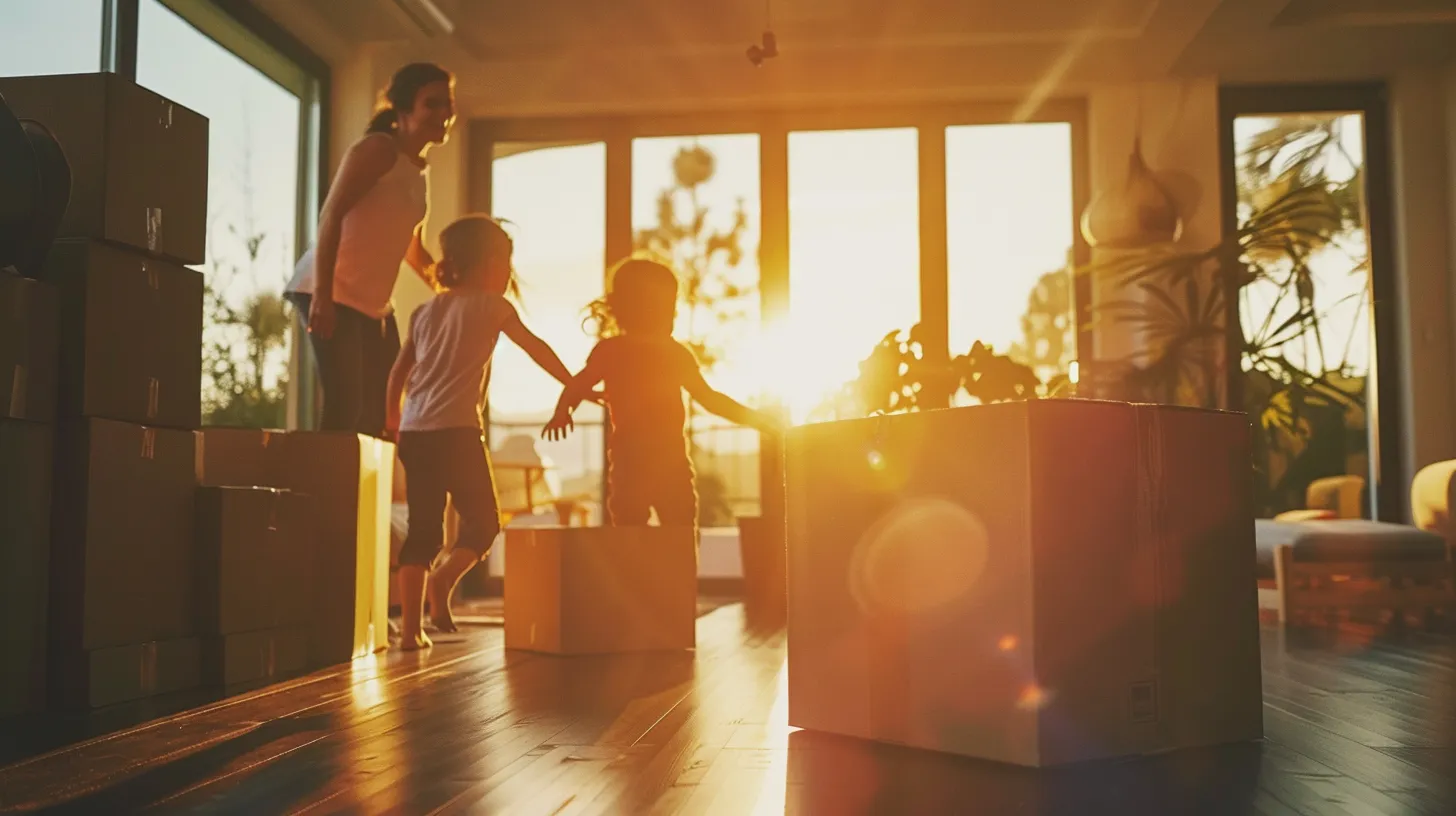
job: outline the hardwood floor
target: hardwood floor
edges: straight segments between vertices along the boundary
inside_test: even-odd
[[[783,633],[746,627],[741,606],[730,604],[700,618],[697,653],[566,659],[504,652],[499,628],[472,627],[461,636],[441,637],[431,653],[393,653],[222,700],[187,698],[91,716],[0,724],[0,785],[0,809],[63,812],[335,813],[710,814],[768,813],[1141,814],[1456,814],[1456,650],[1450,637],[1414,635],[1397,640],[1300,643],[1271,628],[1264,635],[1266,741],[1051,772],[1020,769],[791,731],[786,727]],[[163,717],[100,737],[134,719]]]

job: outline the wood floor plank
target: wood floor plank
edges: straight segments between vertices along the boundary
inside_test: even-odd
[[[790,730],[785,711],[786,640],[782,629],[750,628],[738,606],[726,606],[698,620],[698,648],[692,652],[565,658],[504,651],[500,629],[475,627],[427,652],[386,655],[224,699],[202,695],[150,704],[156,721],[136,723],[139,707],[47,721],[0,722],[0,755],[19,760],[0,769],[0,810],[49,808],[48,812],[272,813],[813,814],[982,812],[1016,814],[1193,814],[1197,816],[1372,814],[1450,815],[1456,811],[1456,653],[1450,637],[1337,638],[1324,644],[1272,628],[1262,632],[1266,738],[1261,742],[1067,769],[1035,771]]]

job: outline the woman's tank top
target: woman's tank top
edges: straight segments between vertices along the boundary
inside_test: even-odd
[[[334,301],[376,319],[390,314],[393,290],[414,231],[427,215],[427,170],[399,154],[394,164],[344,216],[334,272]],[[314,249],[310,248],[300,260],[287,291],[311,294],[314,290]],[[375,134],[365,138],[392,138],[386,134]]]

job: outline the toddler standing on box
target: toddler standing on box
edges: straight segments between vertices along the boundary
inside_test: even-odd
[[[399,455],[407,476],[408,529],[399,556],[399,582],[402,610],[402,649],[413,650],[433,645],[421,626],[427,578],[432,621],[441,632],[456,631],[450,612],[450,597],[463,575],[484,558],[502,528],[488,449],[484,443],[480,411],[484,378],[499,336],[503,333],[557,380],[569,383],[571,375],[551,348],[524,326],[506,294],[512,283],[512,241],[495,219],[476,214],[454,221],[440,233],[441,255],[433,273],[442,290],[413,313],[408,334],[388,379],[387,427],[397,433]],[[430,577],[428,568],[441,549],[447,495],[461,518],[458,539],[444,564]]]
[[[606,297],[589,306],[605,338],[592,351],[582,371],[569,381],[542,436],[554,440],[564,438],[573,425],[572,412],[604,381],[610,425],[607,447],[610,492],[607,511],[612,526],[646,526],[654,509],[662,526],[697,527],[698,500],[686,429],[684,391],[708,411],[730,421],[772,432],[778,427],[774,419],[715,391],[705,382],[694,354],[671,336],[676,315],[678,283],[675,273],[659,262],[629,258],[611,272]]]

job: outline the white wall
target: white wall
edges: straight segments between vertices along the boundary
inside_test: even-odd
[[[1399,368],[1405,485],[1421,466],[1456,457],[1456,378],[1453,374],[1456,327],[1451,318],[1456,291],[1451,274],[1456,265],[1456,238],[1452,232],[1453,200],[1456,196],[1456,180],[1449,171],[1456,165],[1456,66],[1447,69],[1414,71],[1393,77],[1390,85],[1396,261]]]
[[[1089,174],[1093,196],[1121,185],[1127,180],[1129,160],[1135,137],[1141,135],[1143,155],[1150,169],[1177,205],[1185,225],[1178,245],[1190,250],[1203,250],[1220,242],[1222,234],[1221,169],[1217,80],[1211,77],[1184,80],[1115,85],[1098,88],[1089,95]],[[1101,360],[1120,360],[1144,345],[1136,332],[1125,324],[1108,321],[1096,324],[1092,357]],[[1094,277],[1093,303],[1131,295]],[[1094,250],[1094,263],[1110,258],[1109,250]]]

